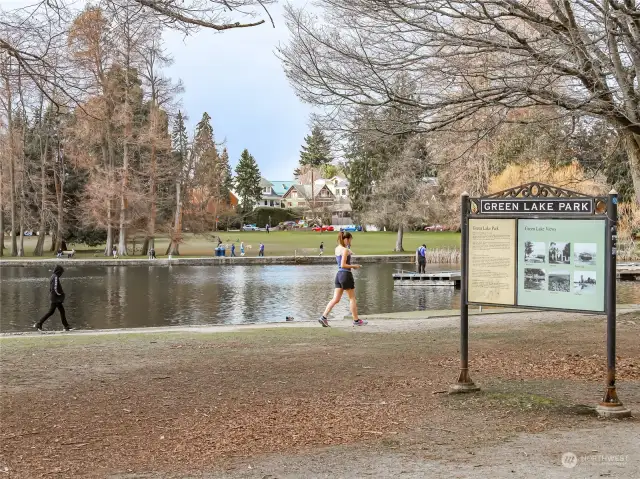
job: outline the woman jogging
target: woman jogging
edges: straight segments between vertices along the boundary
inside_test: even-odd
[[[355,292],[355,282],[351,269],[360,269],[361,265],[351,265],[351,253],[350,248],[352,241],[352,236],[350,232],[340,232],[338,235],[338,245],[335,250],[335,255],[338,266],[338,271],[335,280],[335,289],[334,296],[325,309],[324,313],[318,321],[325,327],[329,326],[327,318],[333,308],[341,299],[344,292],[346,290],[350,303],[350,309],[353,319],[353,326],[362,326],[367,324],[367,321],[359,319],[358,315]]]

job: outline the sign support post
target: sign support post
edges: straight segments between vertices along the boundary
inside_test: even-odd
[[[616,317],[616,281],[617,227],[618,216],[617,211],[617,192],[613,190],[608,194],[607,203],[607,242],[606,251],[610,258],[607,264],[607,289],[606,293],[607,311],[607,381],[605,393],[602,401],[596,409],[600,416],[618,418],[631,416],[630,410],[624,407],[618,398],[615,385]]]
[[[469,194],[465,191],[461,196],[461,294],[460,319],[461,337],[460,344],[461,366],[459,377],[457,382],[450,386],[450,393],[462,393],[479,391],[479,388],[473,382],[470,377],[468,370],[468,300],[468,263],[467,259],[469,235],[468,228],[469,202]]]
[[[599,416],[616,418],[629,417],[631,413],[618,398],[615,385],[616,353],[616,272],[618,204],[617,192],[613,190],[606,196],[587,196],[578,192],[536,182],[532,182],[478,198],[470,198],[466,192],[461,195],[461,289],[460,312],[460,372],[457,382],[449,387],[452,394],[479,391],[469,375],[469,305],[484,305],[607,315],[607,369],[605,394],[596,409]]]

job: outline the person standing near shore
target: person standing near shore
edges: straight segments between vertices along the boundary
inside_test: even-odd
[[[350,249],[352,241],[352,236],[350,232],[340,232],[338,235],[338,245],[335,250],[335,255],[338,266],[338,270],[335,280],[335,289],[333,298],[328,304],[321,318],[318,320],[323,327],[329,327],[327,318],[331,311],[340,301],[345,291],[347,292],[354,326],[363,326],[369,322],[359,319],[358,315],[355,291],[355,282],[352,271],[354,269],[360,269],[361,265],[355,265],[351,264],[352,253]]]
[[[235,243],[232,243],[231,248],[231,257],[236,257],[235,250],[236,246],[235,248]]]
[[[426,267],[426,245],[424,244],[418,248],[416,252],[416,262],[417,270],[418,274],[424,274]]]
[[[245,251],[244,242],[241,242],[240,245],[240,255],[243,257],[245,255]]]
[[[319,248],[320,252],[319,256],[323,256],[324,252],[324,242],[321,242],[320,246]]]
[[[65,311],[63,304],[65,296],[60,280],[60,276],[64,273],[64,268],[60,265],[56,265],[51,276],[49,286],[50,306],[49,310],[34,326],[38,331],[42,331],[42,327],[45,321],[54,314],[56,308],[60,312],[61,320],[64,330],[69,331],[72,329],[67,322]]]
[[[260,257],[264,257],[264,253],[265,245],[262,243],[260,243],[259,248],[259,255]]]

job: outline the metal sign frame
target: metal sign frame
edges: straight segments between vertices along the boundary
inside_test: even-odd
[[[461,312],[460,316],[461,334],[461,366],[458,381],[450,387],[452,392],[471,392],[479,389],[470,378],[468,364],[468,314],[469,304],[485,305],[489,303],[469,302],[469,219],[514,219],[516,224],[515,239],[516,256],[518,252],[518,220],[524,219],[565,220],[588,220],[604,222],[605,246],[605,294],[603,311],[586,311],[548,307],[519,306],[517,301],[518,293],[518,262],[516,257],[515,268],[514,304],[501,306],[522,309],[547,310],[607,315],[607,377],[605,394],[597,410],[603,416],[623,417],[630,415],[630,411],[623,406],[617,396],[615,385],[616,296],[616,256],[617,234],[617,193],[612,191],[606,196],[586,196],[581,193],[537,182],[532,182],[479,198],[471,198],[464,192],[461,198]],[[483,204],[491,204],[490,212],[483,212]],[[532,207],[536,204],[546,204],[545,208]]]

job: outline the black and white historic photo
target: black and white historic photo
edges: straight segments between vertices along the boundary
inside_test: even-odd
[[[543,242],[538,242],[526,241],[524,244],[525,254],[524,258],[526,264],[537,264],[544,263],[546,258],[546,244]]]
[[[574,271],[574,293],[579,294],[594,294],[596,290],[596,271]]]
[[[596,266],[597,243],[574,243],[574,266]]]
[[[524,286],[525,290],[542,291],[547,291],[547,283],[545,270],[537,268],[525,268],[524,273]]]
[[[563,242],[550,242],[548,256],[550,264],[571,264],[571,244]]]
[[[555,271],[549,273],[548,278],[548,287],[549,291],[560,292],[571,292],[571,275],[569,271]]]

